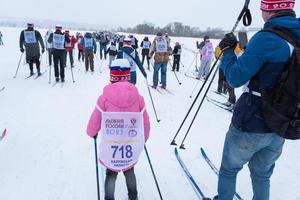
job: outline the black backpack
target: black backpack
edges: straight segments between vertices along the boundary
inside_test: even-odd
[[[285,28],[279,26],[275,26],[270,29],[265,29],[261,31],[266,31],[271,32],[279,36],[291,44],[294,48],[292,55],[284,68],[280,78],[270,93],[266,94],[262,94],[262,104],[263,116],[266,122],[270,129],[282,137],[288,139],[300,139],[300,41],[295,34]]]

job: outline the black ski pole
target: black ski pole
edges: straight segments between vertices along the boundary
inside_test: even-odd
[[[182,84],[179,80],[177,75],[175,71],[175,70],[175,69],[171,71],[173,71],[178,83],[179,83],[180,86]],[[169,62],[170,66],[172,67],[170,60]]]
[[[184,119],[181,124],[172,140],[171,145],[177,145],[175,140],[179,133],[182,127],[191,111],[198,98],[207,82],[218,61],[220,56],[219,56],[214,63],[207,77],[204,81],[193,102],[184,118]]]
[[[158,119],[158,118],[156,110],[152,96],[151,91],[150,91],[147,79],[145,79],[147,86],[147,87],[150,97],[152,105],[155,115],[157,121],[158,123],[162,120]]]
[[[162,193],[161,195],[160,187],[159,187],[157,179],[154,172],[153,167],[151,162],[150,157],[148,153],[146,145],[144,145],[145,152],[147,157],[148,162],[151,169],[152,174],[155,181],[156,186],[161,200],[163,200]]]
[[[96,172],[97,188],[97,194],[98,200],[100,200],[100,195],[99,182],[98,165],[99,167],[98,162],[97,147],[97,140],[94,136],[94,140],[95,156],[96,168]]]
[[[184,137],[181,143],[180,148],[181,149],[185,149],[184,144],[184,142],[194,122],[197,116],[198,112],[199,112],[205,98],[213,81],[215,77],[216,73],[218,70],[218,68],[216,68],[213,75],[211,80],[210,81],[208,86],[200,103],[200,104],[197,109],[196,113],[195,113],[193,118]]]
[[[24,52],[22,52],[19,60],[16,72],[13,78],[16,78],[20,65]]]
[[[73,66],[71,66],[71,72],[73,84],[75,82],[73,72]]]
[[[232,32],[234,32],[236,28],[242,17],[243,17],[243,23],[245,26],[249,26],[251,23],[251,16],[249,8],[248,8],[250,0],[246,0],[243,8],[240,14],[239,15],[237,20],[232,30]],[[200,109],[207,94],[218,70],[216,69],[210,82],[203,96],[199,106],[188,129],[181,143],[180,147],[181,149],[185,149],[184,144],[184,142],[194,121]],[[217,58],[206,80],[203,85],[205,85],[210,75],[224,51],[231,47],[226,47],[226,48],[222,50],[220,54]],[[198,96],[198,94],[196,98],[197,100]],[[203,88],[202,86],[201,90]]]
[[[50,64],[49,69],[49,79],[48,83],[51,84],[51,68],[52,68]]]

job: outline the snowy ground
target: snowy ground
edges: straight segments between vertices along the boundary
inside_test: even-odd
[[[97,98],[101,93],[104,86],[109,82],[108,69],[105,60],[101,65],[98,52],[96,62],[96,73],[92,75],[84,72],[83,63],[76,62],[74,73],[76,82],[72,83],[70,68],[66,68],[66,82],[63,88],[58,85],[54,87],[48,84],[48,72],[37,80],[25,79],[29,72],[28,66],[22,62],[17,78],[13,78],[20,56],[18,44],[20,29],[10,28],[1,28],[4,38],[5,46],[0,46],[0,88],[4,85],[5,89],[0,95],[0,129],[8,128],[7,136],[0,142],[0,200],[17,200],[21,199],[40,200],[76,200],[97,199],[94,152],[93,140],[86,135],[85,131],[88,120],[93,109]],[[182,60],[185,67],[180,70],[178,77],[183,84],[179,86],[173,73],[169,70],[167,87],[172,93],[165,92],[161,94],[151,89],[160,122],[156,122],[146,84],[139,72],[137,85],[146,102],[147,109],[151,118],[151,134],[147,145],[164,199],[172,200],[197,199],[196,195],[179,166],[174,155],[174,147],[169,145],[193,100],[189,98],[197,80],[183,76],[185,72],[194,70],[194,66],[189,68],[195,57],[191,50],[195,50],[195,38],[172,38],[173,42],[178,41],[182,43],[185,49]],[[185,145],[188,149],[180,151],[182,158],[197,182],[207,196],[212,197],[216,192],[217,178],[199,154],[200,147],[204,147],[213,162],[219,167],[225,134],[230,122],[231,114],[205,101],[187,138]],[[277,200],[281,199],[300,200],[300,163],[297,153],[300,149],[299,141],[286,141],[283,153],[278,162],[271,180],[271,200]],[[159,199],[147,160],[144,153],[136,167],[136,174],[138,181],[139,198],[143,200],[150,200]],[[248,169],[245,167],[238,176],[237,192],[246,200],[251,199],[252,192]],[[126,190],[124,176],[120,174],[117,181],[116,194],[116,200],[126,200]],[[193,108],[192,113],[179,135],[176,142],[180,143],[195,111]],[[208,95],[223,100],[212,92],[216,87],[215,80]],[[48,68],[44,54],[42,65],[42,71]],[[102,173],[100,171],[101,196],[103,197]],[[150,85],[153,72],[147,71]],[[139,42],[144,37],[138,36]],[[103,73],[98,73],[101,66]],[[46,30],[41,30],[43,36]],[[213,41],[215,45],[219,41]]]

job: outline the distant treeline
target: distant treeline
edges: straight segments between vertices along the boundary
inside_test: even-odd
[[[171,36],[186,37],[191,37],[202,38],[207,35],[211,38],[217,39],[221,39],[224,35],[224,31],[220,28],[208,28],[204,31],[202,31],[197,27],[192,27],[188,25],[185,25],[180,22],[175,22],[167,24],[166,26],[162,28],[154,25],[155,24],[144,22],[146,23],[136,25],[132,28],[123,28],[119,27],[117,30],[119,32],[135,33],[140,34],[155,34],[158,32],[167,33]]]

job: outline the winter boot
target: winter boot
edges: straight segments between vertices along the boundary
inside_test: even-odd
[[[59,82],[59,78],[57,76],[55,79],[56,82]]]

